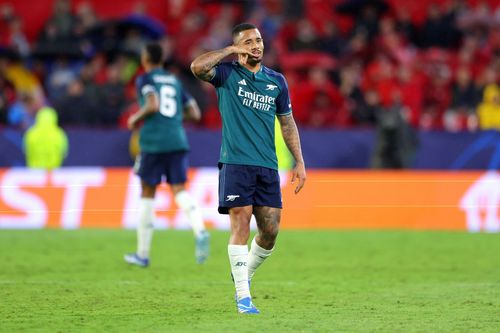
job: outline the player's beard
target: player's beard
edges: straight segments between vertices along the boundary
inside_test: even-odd
[[[262,62],[262,55],[261,55],[258,57],[249,56],[247,62],[249,65],[254,66]]]

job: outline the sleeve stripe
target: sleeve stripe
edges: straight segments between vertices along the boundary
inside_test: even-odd
[[[141,90],[141,94],[144,96],[151,93],[156,93],[156,92],[153,86],[148,84],[144,86],[143,86]]]

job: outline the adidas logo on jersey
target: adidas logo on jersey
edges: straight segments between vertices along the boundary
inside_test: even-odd
[[[238,84],[243,85],[247,86],[245,85],[247,85],[245,79],[243,79],[239,81]]]

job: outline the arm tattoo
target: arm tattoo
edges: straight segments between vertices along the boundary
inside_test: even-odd
[[[232,53],[226,48],[206,53],[200,56],[194,60],[191,66],[191,70],[196,77],[204,81],[208,81],[212,79],[215,73],[214,67],[227,56]]]
[[[292,115],[283,116],[278,116],[281,127],[282,134],[285,142],[287,146],[294,158],[296,162],[303,162],[299,133],[296,124]]]

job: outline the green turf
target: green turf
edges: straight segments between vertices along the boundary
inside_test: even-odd
[[[2,231],[0,237],[0,332],[289,332],[500,332],[500,235],[434,232],[362,231],[358,232],[310,231],[281,232],[276,252],[258,271],[252,284],[254,302],[263,313],[257,316],[237,315],[235,307],[226,251],[227,233],[217,231],[212,234],[213,254],[208,263],[201,266],[194,263],[193,242],[190,232],[170,231],[156,232],[151,267],[147,269],[127,266],[122,260],[123,253],[134,248],[135,233],[131,231],[111,230],[85,230],[71,231],[51,230],[29,231]]]

